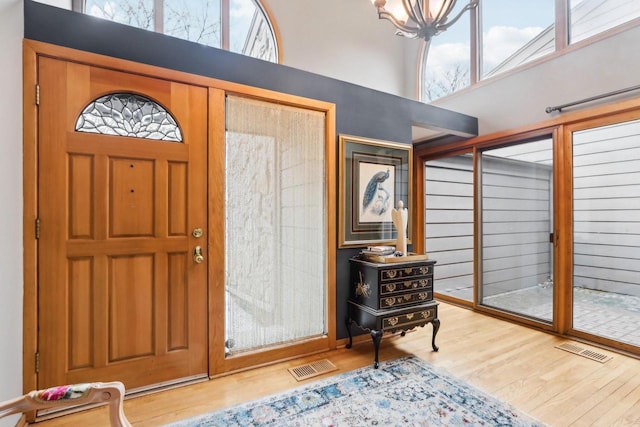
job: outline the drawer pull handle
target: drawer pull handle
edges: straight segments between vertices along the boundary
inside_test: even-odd
[[[421,293],[417,295],[420,300],[424,300],[428,298],[428,294],[426,293]]]
[[[392,292],[395,291],[396,287],[396,284],[390,284],[386,285],[387,289],[388,292]]]
[[[389,318],[388,321],[391,326],[395,326],[398,322],[398,317],[392,317],[394,318]]]
[[[429,271],[429,267],[420,267],[421,274],[427,274]]]
[[[395,298],[388,298],[384,300],[388,306],[391,306],[395,304]]]
[[[388,278],[395,278],[397,274],[397,271],[395,270],[387,270],[386,273]]]
[[[429,310],[421,312],[422,317],[425,319],[429,318],[431,316],[431,312],[432,311]]]

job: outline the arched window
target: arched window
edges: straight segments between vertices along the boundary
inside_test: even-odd
[[[182,134],[175,120],[169,112],[159,104],[145,97],[129,93],[116,93],[103,96],[89,103],[83,110],[76,122],[75,130],[79,132],[94,133],[117,136],[123,136],[174,142],[182,142]]]
[[[279,54],[274,26],[265,9],[258,0],[73,0],[73,9],[80,12],[132,26],[162,33],[179,38],[273,62],[279,62]]]

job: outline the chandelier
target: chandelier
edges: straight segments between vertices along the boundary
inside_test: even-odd
[[[414,39],[421,38],[428,42],[434,36],[444,31],[456,22],[465,11],[476,7],[479,0],[470,0],[468,4],[453,18],[449,19],[449,15],[453,9],[457,0],[370,0],[377,9],[379,18],[390,20],[398,30],[396,34]]]

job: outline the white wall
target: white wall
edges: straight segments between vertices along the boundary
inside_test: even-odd
[[[640,56],[636,54],[640,33],[640,27],[636,27],[573,51],[569,53],[510,75],[500,76],[493,80],[482,83],[472,90],[464,91],[434,103],[436,105],[473,116],[478,117],[480,135],[544,121],[554,116],[545,112],[546,107],[571,102],[611,91],[638,85],[638,70],[640,70]],[[632,95],[639,96],[640,91],[635,91]]]
[[[323,75],[385,92],[413,98],[413,92],[405,94],[405,64],[404,49],[407,44],[417,46],[418,42],[394,35],[394,28],[389,21],[378,19],[377,12],[369,0],[262,0],[271,10],[281,34],[281,48],[284,65]]]
[[[22,189],[22,61],[23,9],[22,0],[0,0],[0,38],[3,47],[0,51],[0,115],[2,119],[2,137],[0,143],[0,231],[0,402],[22,394],[22,326],[23,282],[22,208],[23,204]],[[0,419],[0,426],[13,426],[17,421],[17,416]]]

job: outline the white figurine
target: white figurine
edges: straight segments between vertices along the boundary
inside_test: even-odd
[[[397,232],[396,251],[401,253],[403,256],[407,256],[407,239],[408,211],[405,207],[401,199],[397,203],[397,209],[392,209],[391,216],[392,214],[392,220]]]

